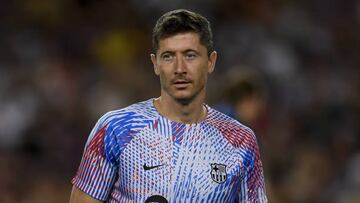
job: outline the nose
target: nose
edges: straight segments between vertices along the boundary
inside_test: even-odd
[[[174,63],[175,69],[175,74],[182,74],[186,73],[187,67],[186,69],[186,64],[184,59],[185,58],[181,56],[177,56],[175,60],[175,65]]]

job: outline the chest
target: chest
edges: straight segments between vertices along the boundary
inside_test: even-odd
[[[125,147],[125,149],[119,158],[120,161],[117,186],[129,195],[133,195],[135,199],[144,198],[154,195],[160,195],[168,200],[176,201],[203,199],[213,197],[217,195],[230,199],[236,192],[236,186],[240,180],[242,172],[242,163],[241,158],[233,147],[217,131],[204,129],[199,126],[195,127],[174,128],[168,131],[160,129],[145,129],[138,133]]]

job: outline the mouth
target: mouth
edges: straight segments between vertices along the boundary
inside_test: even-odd
[[[178,89],[184,89],[188,87],[191,83],[192,82],[188,80],[184,80],[180,79],[179,80],[175,80],[173,81],[173,85]]]

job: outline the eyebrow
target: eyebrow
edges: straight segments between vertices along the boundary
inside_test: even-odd
[[[194,52],[198,55],[200,55],[200,52],[196,50],[192,49],[187,49],[183,51],[180,52],[183,53]],[[161,53],[160,52],[159,56],[163,56],[165,54],[173,54],[176,52],[172,51],[165,51]]]

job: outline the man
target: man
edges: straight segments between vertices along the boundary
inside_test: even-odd
[[[204,103],[205,98],[207,77],[214,70],[217,54],[213,48],[212,35],[209,22],[201,15],[185,10],[176,10],[164,14],[157,22],[153,31],[153,40],[154,52],[151,56],[155,74],[159,76],[161,85],[161,97],[137,103],[125,108],[107,113],[99,120],[92,131],[86,144],[82,160],[77,173],[72,182],[74,184],[70,200],[71,203],[84,202],[219,202],[267,202],[266,198],[262,166],[259,155],[258,147],[254,133],[248,128],[231,118],[213,109]]]

